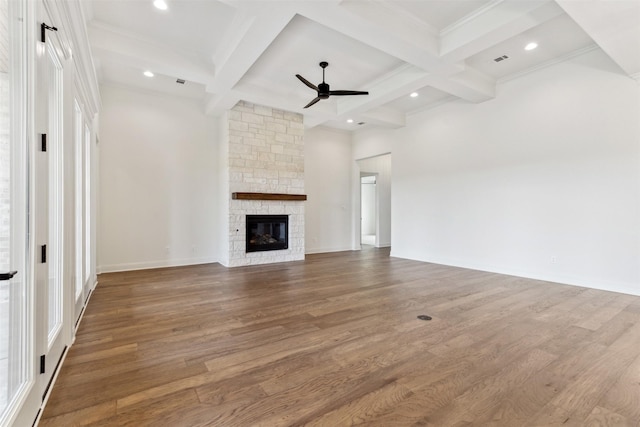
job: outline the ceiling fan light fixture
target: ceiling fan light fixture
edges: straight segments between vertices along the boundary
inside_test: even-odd
[[[168,8],[168,6],[165,0],[154,0],[153,3],[154,7],[155,7],[160,10],[167,10]]]
[[[538,44],[534,42],[531,42],[527,44],[524,49],[528,51],[530,51],[536,49],[538,46]]]

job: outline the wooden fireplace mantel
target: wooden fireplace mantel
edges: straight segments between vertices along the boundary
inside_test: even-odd
[[[287,201],[303,201],[307,200],[307,194],[294,194],[272,193],[263,193],[241,192],[232,192],[232,199],[237,200],[264,200]]]

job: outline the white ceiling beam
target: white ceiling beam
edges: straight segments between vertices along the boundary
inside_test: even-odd
[[[486,101],[495,97],[496,80],[491,77],[485,75],[470,67],[463,71],[447,77],[435,74],[431,75],[428,81],[428,85],[437,89],[443,92],[448,93],[469,102],[478,103]]]
[[[353,96],[340,98],[338,102],[338,109],[337,113],[340,115],[361,113],[371,108],[377,108],[402,96],[417,90],[427,85],[431,75],[423,70],[413,66],[406,65],[372,83],[367,86],[369,92],[369,96]]]
[[[339,102],[339,113],[344,109],[348,111],[358,105],[376,107],[420,88],[429,85],[471,102],[480,102],[492,98],[495,93],[495,82],[473,75],[458,58],[441,58],[438,53],[439,46],[439,37],[433,34],[433,29],[418,22],[385,6],[386,3],[353,1],[349,0],[341,3],[339,7],[318,7],[315,3],[307,4],[300,9],[300,13],[308,18],[394,56],[422,71],[429,71],[434,77],[424,80],[426,74],[410,77],[411,82],[391,83],[392,88],[369,86],[371,94],[377,93],[378,98],[369,96],[367,100],[347,100]],[[456,80],[449,84],[444,77],[450,75],[457,75]]]
[[[504,1],[490,4],[487,8],[482,9],[443,31],[441,35],[440,51],[444,60],[453,61],[462,61],[486,49],[543,23],[562,14],[563,10],[553,1],[549,0],[543,3],[522,1]]]
[[[417,21],[409,19],[380,3],[368,1],[344,1],[337,5],[326,5],[322,2],[300,2],[298,13],[322,25],[375,48],[387,54],[424,70],[432,72],[440,72],[446,74],[460,70],[460,64],[450,63],[445,63],[439,58],[438,49],[438,37],[430,28],[420,25]]]
[[[280,107],[292,111],[304,112],[306,119],[305,123],[318,125],[330,120],[342,120],[352,116],[363,117],[373,111],[368,121],[386,127],[400,127],[404,125],[404,113],[391,113],[390,109],[382,107],[387,103],[427,86],[435,88],[470,102],[482,102],[495,97],[495,81],[488,77],[472,69],[467,69],[452,76],[447,77],[437,74],[428,73],[416,67],[405,65],[392,72],[368,86],[369,96],[354,96],[337,98],[337,108],[333,111],[325,111],[315,107],[311,110],[300,111],[300,104],[292,104]],[[249,97],[258,92],[257,88],[252,91],[245,91]]]
[[[217,116],[231,109],[241,100],[237,93],[230,90],[217,93],[211,93],[206,91],[204,106],[205,115]]]
[[[239,84],[232,92],[237,99],[286,111],[302,113],[302,107],[310,100],[306,99],[300,99],[284,95],[264,91],[262,88],[247,84]],[[329,117],[335,116],[335,107],[332,108],[331,103],[319,103],[317,109],[313,108],[315,112],[324,112]]]
[[[216,75],[208,91],[217,92],[231,88],[239,81],[292,19],[296,14],[290,9],[276,8],[269,13],[253,10],[257,15],[250,16],[247,10],[239,10],[239,20],[244,22],[243,26],[231,26],[230,33],[225,36],[227,46],[216,57]]]
[[[235,2],[228,3],[235,6],[242,6],[238,11],[234,21],[238,25],[231,25],[229,31],[225,36],[224,48],[215,55],[216,72],[214,77],[206,87],[206,91],[210,94],[205,109],[206,113],[216,115],[232,107],[240,99],[232,91],[234,87],[296,14],[290,7],[265,9],[265,5],[253,4],[252,8],[248,9],[249,5]]]
[[[428,73],[415,67],[407,65],[398,69],[368,86],[370,95],[365,97],[349,97],[340,100],[338,104],[338,114],[360,113],[371,108],[377,108],[387,103],[428,86],[450,94],[467,101],[476,103],[485,101],[495,97],[495,80],[469,67],[455,74],[447,76],[437,73]]]
[[[231,107],[240,100],[292,112],[303,114],[305,126],[311,128],[333,120],[344,121],[351,117],[356,117],[368,123],[390,128],[397,128],[405,125],[405,114],[388,108],[380,107],[368,110],[364,113],[349,112],[337,113],[341,101],[340,97],[332,97],[330,101],[320,101],[308,109],[301,108],[307,103],[308,99],[301,99],[283,95],[266,94],[260,87],[253,87],[246,84],[239,84],[231,93],[235,101]]]
[[[602,1],[591,1],[557,0],[559,5],[596,43],[600,48],[630,76],[636,79],[640,79],[640,24],[640,2],[636,0]]]
[[[217,50],[211,59],[214,64],[224,64],[229,62],[230,58],[237,47],[250,30],[255,20],[255,15],[250,15],[244,8],[236,11],[228,31],[224,34]]]

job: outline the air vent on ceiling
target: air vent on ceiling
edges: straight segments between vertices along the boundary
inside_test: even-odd
[[[181,84],[185,84],[185,80],[183,79],[178,78],[176,81],[176,83]]]
[[[507,55],[505,55],[495,58],[494,59],[495,62],[500,62],[509,58]]]
[[[359,122],[356,124],[361,125],[363,125],[367,123],[365,122]]]

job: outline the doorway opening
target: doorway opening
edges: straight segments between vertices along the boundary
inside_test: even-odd
[[[353,219],[357,221],[354,225],[354,235],[355,241],[360,243],[360,248],[366,247],[373,248],[391,247],[391,153],[357,160],[359,170],[358,185],[359,195],[356,200],[360,199],[360,204],[355,208],[359,211]]]
[[[363,172],[360,179],[361,193],[361,245],[365,245],[376,246],[377,231],[376,229],[377,219],[377,193],[376,182],[377,174],[369,175]]]

